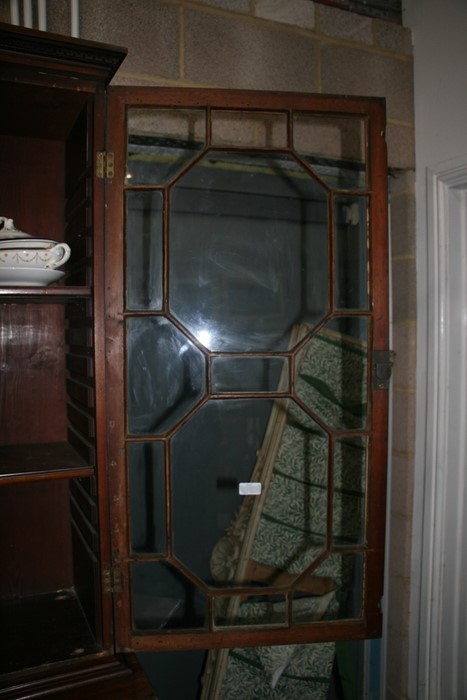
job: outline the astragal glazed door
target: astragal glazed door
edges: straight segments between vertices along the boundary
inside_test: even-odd
[[[388,348],[387,245],[387,186],[384,102],[378,99],[212,90],[111,88],[107,150],[115,161],[106,181],[106,345],[115,616],[119,649],[187,649],[312,642],[375,636],[381,632],[387,436],[387,387],[380,380],[380,358]]]

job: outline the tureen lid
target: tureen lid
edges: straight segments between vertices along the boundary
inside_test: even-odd
[[[33,236],[17,229],[16,229],[12,218],[0,217],[0,240],[15,239],[29,239]]]

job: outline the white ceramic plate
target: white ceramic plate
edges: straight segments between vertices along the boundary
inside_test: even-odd
[[[0,286],[27,286],[40,287],[49,285],[61,279],[65,273],[61,271],[49,269],[12,267],[0,267]]]
[[[24,238],[12,238],[0,240],[0,249],[37,248],[49,248],[55,246],[58,242],[48,239]]]

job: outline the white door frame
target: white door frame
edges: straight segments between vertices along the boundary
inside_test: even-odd
[[[458,700],[467,696],[467,500],[466,496],[467,328],[467,156],[427,171],[427,238],[419,243],[419,319],[417,362],[417,431],[415,485],[409,674],[409,697],[414,700]]]

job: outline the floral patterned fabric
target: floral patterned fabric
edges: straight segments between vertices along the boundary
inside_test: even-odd
[[[229,661],[222,688],[221,700],[326,700],[334,657],[335,647],[333,643],[311,645],[296,645],[232,650],[229,655]],[[285,666],[276,683],[274,685],[274,671]]]
[[[331,446],[329,434],[293,401],[287,403],[287,418],[250,555],[253,560],[295,574],[302,573],[326,550],[329,496],[332,491],[332,539],[339,546],[363,544],[367,447],[366,438],[347,435],[335,439],[331,472],[328,465]],[[335,654],[335,644],[327,644],[295,645],[230,650],[224,669],[220,692],[205,697],[213,700],[326,700]],[[365,427],[367,410],[366,345],[364,341],[342,336],[325,328],[312,339],[305,348],[297,380],[297,395],[330,430],[346,431]],[[358,567],[360,563],[358,555],[330,554],[313,573],[333,578],[337,588],[331,594],[294,599],[294,621],[309,621],[318,617],[338,618],[348,616],[348,589],[351,583],[359,580]],[[239,618],[257,617],[250,602],[244,602],[236,613]],[[264,612],[265,623],[275,618]],[[332,490],[329,482],[330,473],[333,480]]]

